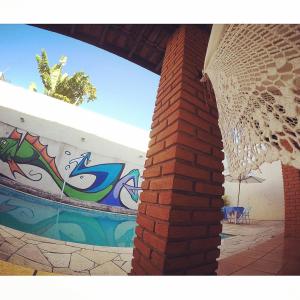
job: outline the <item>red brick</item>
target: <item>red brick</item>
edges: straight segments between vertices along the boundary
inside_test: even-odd
[[[149,230],[150,231],[154,231],[154,226],[155,222],[153,220],[146,216],[141,214],[140,213],[137,217],[137,224],[138,224],[144,228]],[[148,211],[148,208],[147,209]]]
[[[152,264],[156,266],[158,269],[162,270],[164,269],[165,261],[165,256],[162,255],[155,251],[152,251],[151,256],[151,260]]]
[[[139,260],[141,256],[141,252],[136,248],[134,248],[133,251],[133,255],[135,260],[138,261],[139,261]]]
[[[170,103],[169,98],[165,97],[164,98],[163,100],[162,98],[161,105],[161,106],[158,112],[154,114],[158,114],[159,115],[164,112],[167,111],[170,106]],[[178,86],[177,89],[178,90],[179,90]],[[169,96],[170,92],[169,94],[166,96]],[[170,91],[173,92],[173,91],[174,90]],[[159,121],[162,122],[162,120]],[[175,90],[174,92],[176,92]]]
[[[222,139],[222,137],[221,132],[219,127],[212,127],[212,134],[220,139]]]
[[[153,159],[154,164],[155,164],[169,160],[176,157],[176,148],[175,146],[168,149],[163,149],[165,150],[156,155],[155,156]]]
[[[183,91],[181,95],[184,100],[186,100],[197,107],[204,111],[208,111],[209,109],[209,107],[206,102],[201,101],[200,97],[198,96],[191,95],[187,90],[188,85],[184,85],[183,87]]]
[[[161,142],[160,142],[151,147],[147,152],[146,156],[149,157],[153,156],[156,153],[160,152],[164,147],[164,141],[163,141]]]
[[[220,255],[220,250],[218,249],[214,249],[209,251],[208,251],[205,256],[205,261],[208,262],[214,262]]]
[[[177,210],[172,210],[170,214],[170,218],[169,222],[173,224],[176,223],[182,223],[187,224],[192,223],[192,217],[191,219],[192,212],[190,211],[185,210],[181,210],[175,209]]]
[[[224,193],[224,187],[223,187],[220,185],[212,185],[204,183],[197,183],[196,186],[196,192],[212,195],[223,195]]]
[[[145,271],[138,263],[134,258],[132,261],[132,270],[131,274],[134,275],[147,275],[147,273]]]
[[[195,160],[195,156],[194,153],[187,149],[183,148],[178,145],[177,146],[175,157],[177,158],[191,162],[193,162]]]
[[[188,258],[189,262],[189,266],[193,266],[198,265],[204,262],[204,253],[197,253],[199,254],[190,255]]]
[[[159,269],[158,269],[150,263],[150,260],[146,259],[143,257],[142,256],[139,263],[141,267],[142,267],[144,271],[145,270],[148,275],[161,275],[161,273]]]
[[[149,142],[148,144],[148,148],[156,144],[156,137],[153,137]]]
[[[157,192],[147,191],[143,191],[140,196],[140,200],[143,202],[153,203],[157,203],[158,199],[158,194]]]
[[[224,160],[225,156],[224,157],[224,152],[220,149],[213,148],[213,152],[212,154],[213,156],[221,159],[222,160]]]
[[[223,219],[223,215],[221,211],[195,211],[193,214],[192,218],[192,222],[194,223],[205,224],[215,224],[213,223],[219,224],[222,219]]]
[[[210,225],[209,228],[208,235],[211,236],[219,236],[219,235],[222,231],[222,225],[220,224],[218,225]]]
[[[181,97],[185,100],[186,100],[197,107],[204,111],[208,111],[209,109],[209,107],[206,101],[200,101],[204,99],[200,99],[202,98],[202,94],[198,91],[197,96],[191,95],[187,90],[188,84],[185,84],[183,88],[183,93],[182,91]],[[200,97],[199,94],[201,94],[201,95]]]
[[[199,150],[206,153],[210,153],[211,147],[211,146],[203,142],[196,138],[183,133],[175,132],[177,133],[175,133],[166,139],[166,147],[168,147],[175,144],[179,144],[192,148],[196,150]]]
[[[134,240],[134,244],[135,246],[143,256],[148,257],[150,257],[151,249],[147,246],[137,237]]]
[[[165,205],[170,205],[172,203],[172,199],[173,193],[172,191],[163,191],[159,193],[159,203]]]
[[[186,270],[186,274],[189,275],[213,275],[217,274],[215,272],[218,267],[217,261],[213,263],[204,265],[193,268]]]
[[[221,173],[213,172],[213,178],[212,176],[213,182],[221,183],[223,184],[225,180],[224,175]]]
[[[154,164],[155,164],[170,160],[170,159],[179,158],[190,162],[194,161],[194,155],[192,152],[180,147],[176,146],[169,147],[171,148],[166,149],[158,154],[157,153],[154,157]]]
[[[160,205],[161,206],[155,205],[148,205],[146,210],[146,214],[149,216],[159,219],[164,220],[168,220],[170,216],[170,207],[168,207]]]
[[[197,164],[199,164],[201,166],[207,167],[207,168],[215,170],[220,171],[222,172],[224,169],[223,163],[219,160],[221,159],[215,159],[215,158],[208,155],[202,154],[198,154],[197,157]]]
[[[146,159],[145,164],[144,163],[145,168],[150,167],[152,164],[153,160],[152,156],[151,158]]]
[[[165,177],[160,177],[156,179],[151,180],[150,187],[150,189],[155,190],[163,190],[172,189],[173,187],[174,180],[174,176],[163,176]]]
[[[144,214],[145,214],[146,210],[146,204],[144,203],[140,203],[138,207],[138,212]]]
[[[220,208],[224,206],[224,202],[222,198],[221,197],[219,198],[215,198],[211,199],[210,206],[212,208]]]
[[[146,179],[141,183],[141,186],[142,190],[148,190],[150,186],[150,180]]]
[[[153,128],[150,134],[150,138],[154,137],[155,136],[160,132],[166,128],[167,126],[167,120],[163,120],[163,121]]]
[[[136,226],[135,231],[136,235],[141,239],[142,239],[143,231],[144,231],[142,227],[138,226]]]
[[[222,139],[214,136],[210,133],[203,131],[205,130],[198,129],[197,132],[198,132],[197,135],[199,139],[221,150],[223,149],[223,144]]]
[[[191,241],[190,244],[190,250],[191,252],[208,250],[210,249],[214,249],[221,244],[221,240],[220,236],[216,236],[218,237],[206,238],[208,237],[196,239]]]
[[[285,210],[285,237],[292,237],[296,238],[300,237],[300,196],[299,198],[300,192],[300,170],[290,166],[282,165],[282,171],[284,186]]]
[[[181,97],[181,93],[182,93],[180,85],[176,85],[170,92],[166,94],[161,97],[160,103],[165,103],[167,102],[171,104],[175,101]],[[155,113],[156,116],[160,116],[162,111]],[[165,119],[166,118],[160,118],[158,119],[161,123],[161,121]]]
[[[209,198],[203,197],[186,195],[182,194],[175,193],[171,191],[167,191],[159,194],[159,203],[162,204],[171,204],[178,207],[189,207],[202,208],[206,208],[210,206],[210,202]]]
[[[170,105],[170,106],[166,111],[162,113],[158,116],[156,116],[156,118],[158,117],[158,119],[160,122],[167,119],[169,116],[173,114],[179,109],[180,105],[180,101],[176,102],[175,103]]]
[[[169,224],[167,223],[163,223],[159,222],[155,224],[155,233],[160,236],[165,238],[168,237],[169,229]]]
[[[209,114],[208,113],[201,110],[198,110],[198,115],[200,118],[205,120],[209,123],[216,126],[217,128],[218,124],[218,118],[215,116],[213,116]]]
[[[184,257],[167,258],[166,260],[166,264],[165,269],[166,267],[166,271],[182,269],[185,269],[189,264],[188,258],[184,256]]]
[[[182,110],[181,109],[179,118],[187,122],[192,124],[198,128],[200,128],[208,132],[210,132],[210,128],[211,126],[206,122],[208,121],[204,120],[196,115],[192,113],[188,112],[184,110]]]
[[[185,101],[185,100],[181,98],[179,101],[180,101],[180,106],[179,108],[187,111],[191,113],[196,113],[196,109],[195,105],[192,104],[187,101]]]
[[[200,168],[196,166],[192,166],[179,162],[178,163],[175,159],[164,164],[162,169],[162,173],[163,175],[170,174],[178,174],[197,179],[201,179],[208,180],[210,179],[210,173],[207,171]]]
[[[183,132],[188,133],[188,134],[193,136],[196,135],[196,127],[184,121],[179,120],[178,123],[178,131],[179,131]]]
[[[171,258],[167,258],[166,261],[166,271],[172,270],[185,269],[191,266],[197,265],[201,264],[204,260],[204,255],[203,253],[199,253],[201,254],[187,256]]]
[[[174,238],[187,238],[185,239],[191,238],[202,237],[206,235],[207,231],[207,227],[205,226],[185,226],[181,225],[181,226],[170,225],[169,230],[169,237]]]
[[[155,234],[151,233],[147,231],[144,231],[143,237],[145,242],[152,248],[157,250],[162,253],[165,251],[166,247],[166,240],[159,237]]]
[[[189,179],[185,179],[176,177],[174,178],[173,189],[178,190],[187,191],[185,192],[192,191],[193,191],[193,182]]]
[[[160,175],[161,173],[161,167],[159,166],[151,166],[153,167],[149,167],[145,169],[143,173],[143,177],[146,178],[156,177]]]
[[[188,242],[186,241],[169,241],[166,247],[165,253],[168,255],[181,255],[187,253],[188,249]]]
[[[157,141],[160,141],[171,135],[173,133],[177,131],[178,131],[179,127],[179,126],[178,122],[176,122],[170,125],[168,125],[168,127],[162,131],[157,135]]]
[[[221,161],[222,157],[220,137],[217,125],[217,109],[210,83],[199,83],[197,70],[202,70],[209,35],[195,26],[184,25],[179,27],[168,41],[163,64],[152,127],[151,135],[152,139],[149,144],[148,159],[145,163],[144,183],[141,184],[144,191],[141,195],[141,200],[145,206],[140,206],[139,211],[146,212],[146,216],[139,212],[138,222],[142,223],[137,230],[137,237],[149,250],[146,255],[141,255],[135,250],[134,254],[132,274],[196,274],[215,274],[214,264],[206,264],[204,259],[210,259],[215,262],[216,252],[212,252],[217,248],[216,241],[208,243],[201,247],[194,242],[200,239],[218,238],[220,227],[215,227],[210,223],[219,218],[219,193],[222,182],[222,178],[219,173],[223,170],[213,168],[209,165],[200,165],[197,161],[197,155],[204,154],[216,161]],[[165,261],[168,260],[172,270],[168,270]],[[206,194],[201,189],[206,181]],[[200,216],[202,210],[207,212],[204,216]],[[216,221],[215,226],[221,225]],[[143,231],[142,225],[146,227]]]

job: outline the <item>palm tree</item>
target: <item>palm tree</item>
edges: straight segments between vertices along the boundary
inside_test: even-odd
[[[44,94],[72,104],[79,105],[85,101],[89,102],[96,99],[96,89],[89,80],[89,76],[82,72],[77,72],[72,76],[68,76],[66,73],[62,74],[62,67],[66,64],[67,60],[67,56],[62,56],[59,61],[59,63],[51,67],[49,65],[47,54],[45,50],[42,50],[41,56],[36,55],[36,59],[38,64],[38,70],[44,86]],[[29,89],[33,91],[37,91],[36,83],[30,83]]]

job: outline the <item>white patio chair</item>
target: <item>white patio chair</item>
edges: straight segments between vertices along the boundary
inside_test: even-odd
[[[243,223],[250,224],[250,213],[251,207],[246,207],[243,212],[241,216],[239,217],[238,221],[239,223]]]

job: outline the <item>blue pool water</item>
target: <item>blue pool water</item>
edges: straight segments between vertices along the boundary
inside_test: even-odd
[[[136,216],[89,210],[75,207],[51,201],[31,195],[0,185],[0,224],[25,232],[60,240],[86,244],[119,247],[132,247],[135,233],[136,221]],[[220,233],[222,239],[232,236],[231,234]]]
[[[220,234],[222,240],[223,239],[224,239],[235,236],[235,235],[223,233]]]
[[[132,247],[136,223],[136,216],[89,210],[75,207],[51,201],[17,191],[0,185],[0,224],[25,232],[60,240],[86,244],[119,247]]]

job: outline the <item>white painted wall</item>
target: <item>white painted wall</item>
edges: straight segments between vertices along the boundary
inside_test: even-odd
[[[125,164],[123,175],[133,169],[139,169],[142,175],[149,134],[147,131],[132,126],[68,104],[53,98],[18,87],[0,81],[0,123],[0,137],[8,137],[15,126],[25,132],[40,136],[41,143],[47,145],[49,154],[55,157],[57,167],[63,176],[67,175],[65,168],[69,160],[86,152],[91,152],[91,165],[120,162]],[[16,180],[47,191],[59,193],[57,186],[50,177],[42,170],[34,169],[34,172],[43,172],[43,181],[33,181],[25,178],[19,174],[16,174]],[[85,176],[84,180],[77,178],[70,178],[70,183],[82,187],[86,187],[94,181],[92,176]],[[0,161],[0,172],[10,178],[14,178],[7,163]],[[127,207],[136,208],[137,204],[132,202],[127,192],[122,191],[122,198]],[[33,167],[23,165],[22,170],[27,174]],[[71,156],[65,155],[66,150],[70,152]]]
[[[250,172],[255,176],[265,179],[265,181],[261,183],[249,184],[241,183],[240,200],[239,206],[247,207],[251,207],[250,218],[256,220],[284,220],[284,198],[283,181],[280,160],[272,163],[265,163],[260,167],[261,173],[257,171]],[[224,182],[225,194],[229,196],[230,203],[233,207],[237,205],[238,187],[238,183]],[[224,161],[225,169],[226,169],[226,161]]]

